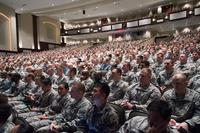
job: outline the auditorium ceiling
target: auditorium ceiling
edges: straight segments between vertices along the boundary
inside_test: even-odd
[[[95,19],[112,16],[118,16],[127,15],[134,12],[146,9],[147,10],[151,10],[151,7],[154,7],[162,5],[168,3],[176,1],[174,0],[0,0],[0,3],[2,3],[10,7],[14,8],[17,13],[32,13],[38,16],[46,16],[61,20],[68,22],[73,21],[78,21],[76,22],[87,20]],[[176,0],[179,1],[184,1],[182,0]]]

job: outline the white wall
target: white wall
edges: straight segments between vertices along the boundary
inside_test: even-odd
[[[17,51],[17,46],[16,29],[16,20],[15,13],[14,9],[8,7],[4,5],[0,4],[0,29],[1,33],[0,38],[0,50]]]
[[[33,32],[33,19],[32,14],[20,14],[22,15],[18,15],[18,19],[19,35],[19,48],[35,49],[34,48]]]
[[[45,42],[56,43],[60,44],[60,39],[61,41],[60,34],[60,22],[57,20],[51,18],[45,17],[39,17],[38,28],[38,37],[39,41]]]

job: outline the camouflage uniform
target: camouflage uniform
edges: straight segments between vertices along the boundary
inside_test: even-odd
[[[52,103],[54,99],[57,94],[57,92],[55,90],[51,89],[51,90],[47,92],[42,94],[39,98],[39,99],[35,101],[33,105],[39,109],[39,112],[29,112],[23,113],[25,111],[22,110],[23,111],[19,110],[17,111],[22,112],[21,114],[18,115],[24,118],[29,118],[27,117],[38,115],[43,113],[41,112],[44,112],[47,108]]]
[[[53,76],[48,76],[49,79],[50,77],[52,84],[56,84],[58,77],[56,74],[51,75]]]
[[[14,122],[13,124],[10,120],[7,120],[4,124],[0,126],[0,133],[10,133],[10,132],[15,125],[14,126]]]
[[[85,130],[84,132],[88,132],[103,133],[107,133],[116,132],[116,131],[118,127],[118,117],[113,108],[107,103],[104,108],[100,111],[98,112],[95,105],[89,110],[84,120],[79,123],[81,124],[77,126],[79,127],[79,126]]]
[[[200,93],[200,74],[195,75],[193,78],[191,78],[188,85],[190,89],[194,90]]]
[[[72,78],[67,77],[66,80],[67,84],[68,82],[69,87],[72,87],[73,82],[77,81],[78,83],[79,79],[79,77],[78,79],[75,75],[73,78]]]
[[[134,80],[135,76],[135,73],[131,71],[126,72],[128,73],[123,73],[122,76],[122,80],[130,84],[132,84],[130,83]]]
[[[195,75],[196,71],[196,69],[194,65],[190,63],[182,64],[179,63],[181,62],[176,62],[178,63],[174,65],[175,71],[177,72],[181,72],[185,74],[190,77],[193,77]]]
[[[149,106],[147,105],[153,101],[153,100],[158,99],[161,97],[161,93],[160,93],[159,89],[152,84],[149,85],[148,88],[145,89],[141,88],[140,84],[138,83],[136,84],[134,84],[129,87],[127,92],[124,97],[124,100],[128,100],[131,103],[135,105],[135,109],[140,110],[142,110],[146,112],[146,107]]]
[[[194,60],[188,61],[195,66],[197,69],[200,65],[200,59],[196,60],[198,61],[192,61]]]
[[[149,127],[148,122],[148,118],[143,116],[138,116],[134,117],[126,122],[125,123],[119,130],[117,133],[145,133],[148,129]],[[167,132],[168,133],[178,133],[180,132],[175,129],[173,129],[169,126],[168,125]]]
[[[82,82],[85,86],[86,93],[91,92],[91,91],[94,86],[94,82],[91,78],[87,78],[87,79],[82,81]]]
[[[23,100],[26,98],[24,96],[28,94],[30,91],[35,89],[36,87],[35,82],[30,82],[32,83],[27,83],[25,86],[21,87],[18,93],[20,94],[16,97],[14,98],[11,99],[14,101],[18,101]],[[16,105],[16,102],[15,103]]]
[[[200,100],[200,95],[195,91],[187,88],[186,91],[186,93],[184,97],[177,96],[174,89],[173,90],[169,90],[163,94],[162,98],[170,103],[173,109],[172,118],[176,120],[178,122],[185,122],[191,126],[189,127],[194,127],[196,123],[197,124],[200,124],[200,103],[199,98]]]
[[[55,99],[52,103],[47,109],[45,112],[46,115],[49,116],[50,116],[61,113],[62,109],[66,106],[68,105],[71,100],[70,96],[68,95],[70,94],[67,94],[63,96],[62,97],[58,95],[57,95]],[[40,113],[38,116],[34,116],[26,119],[29,123],[37,121],[41,120],[39,118],[40,115],[41,117]]]
[[[127,90],[128,84],[128,83],[122,80],[118,81],[117,83],[113,81],[112,80],[109,84],[110,88],[110,93],[108,97],[108,101],[111,102],[113,102],[119,100],[123,98]]]
[[[156,63],[151,66],[151,67],[156,76],[157,78],[159,74],[163,69],[164,67],[163,68],[163,64],[160,64]]]
[[[63,74],[62,76],[58,76],[57,80],[56,80],[55,84],[60,85],[61,83],[66,82],[66,76]]]
[[[40,121],[36,123],[32,123],[32,126],[37,129],[39,129],[38,132],[46,131],[49,130],[49,126],[48,126],[52,121],[56,121],[56,123],[60,126],[59,130],[62,131],[68,130],[68,129],[72,127],[76,127],[77,122],[78,122],[86,116],[86,112],[91,108],[91,103],[84,97],[80,100],[82,101],[75,101],[71,102],[71,104],[67,106],[63,109],[62,113],[55,116],[50,117],[49,120],[44,120],[43,123]]]
[[[14,94],[12,95],[17,96],[20,92],[22,89],[23,88],[25,87],[25,83],[24,82],[20,80],[18,84],[17,84],[14,82],[11,83],[10,88],[6,91],[4,93],[9,95],[10,94]]]
[[[174,74],[174,72],[170,73],[167,73],[166,70],[164,70],[160,72],[158,76],[157,81],[160,87],[165,86],[167,88],[172,88],[172,84],[170,83],[172,83],[171,79]]]

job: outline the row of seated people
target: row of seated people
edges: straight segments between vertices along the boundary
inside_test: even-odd
[[[166,133],[176,133],[180,132],[174,127],[173,128],[169,125],[170,123],[171,117],[173,110],[169,103],[163,100],[155,100],[150,103],[147,108],[147,114],[142,116],[137,116],[129,120],[116,132],[117,127],[120,123],[119,119],[121,114],[117,116],[115,108],[113,109],[111,105],[107,103],[106,98],[109,93],[109,88],[107,84],[103,83],[99,83],[94,89],[94,100],[100,100],[99,104],[95,103],[93,107],[86,113],[85,112],[84,118],[79,121],[76,121],[75,125],[71,126],[72,129],[69,130],[69,126],[70,125],[66,124],[67,129],[65,128],[69,133],[74,132],[78,133],[82,132],[91,133],[103,132],[132,133]],[[13,116],[12,115],[12,107],[8,104],[8,100],[5,95],[1,95],[0,104],[0,123],[1,121],[0,129],[1,133],[35,133],[34,128],[23,119],[19,118],[15,118],[12,120]],[[59,132],[58,130],[60,125],[56,126],[54,122],[49,128],[48,126],[45,132],[43,128],[43,132],[55,133]],[[179,128],[180,131],[186,131],[182,128]],[[14,127],[13,121],[16,125]]]
[[[66,82],[60,84],[57,90],[58,94],[52,87],[51,78],[40,77],[40,85],[43,92],[37,97],[29,93],[20,92],[17,96],[9,95],[9,102],[17,112],[18,116],[23,118],[39,132],[47,132],[51,130],[55,130],[59,132],[76,132],[77,130],[80,132],[100,132],[116,132],[119,129],[118,132],[126,132],[131,131],[131,129],[138,129],[145,131],[147,127],[144,129],[140,129],[145,127],[136,127],[132,126],[132,119],[135,121],[135,117],[140,116],[148,116],[147,107],[153,100],[162,99],[168,102],[172,108],[172,114],[169,125],[176,128],[181,132],[194,132],[199,124],[199,112],[200,104],[199,100],[200,96],[199,93],[191,89],[187,88],[187,77],[182,73],[177,73],[172,78],[172,83],[174,88],[167,91],[162,95],[158,88],[151,83],[151,70],[147,68],[143,68],[140,73],[139,84],[130,85],[123,98],[115,101],[109,100],[113,95],[108,84],[101,81],[96,82],[92,90],[92,98],[88,100],[85,94],[85,85],[79,81],[75,81],[70,89]],[[118,128],[125,122],[123,121],[133,118],[126,122],[120,129]],[[29,88],[28,91],[32,91],[36,88]],[[131,127],[127,130],[127,123]]]
[[[1,92],[9,96],[9,103],[13,105],[15,110],[38,131],[43,131],[48,130],[50,124],[51,130],[55,128],[59,131],[64,131],[73,132],[70,130],[77,130],[73,124],[77,124],[76,118],[86,118],[76,112],[80,109],[71,109],[73,106],[78,107],[76,97],[78,94],[73,94],[74,83],[81,83],[84,87],[82,94],[91,105],[92,102],[95,106],[102,105],[99,99],[95,101],[95,86],[102,81],[109,85],[110,91],[108,98],[106,95],[106,101],[117,105],[125,110],[126,119],[137,116],[143,115],[147,113],[147,106],[155,99],[163,98],[172,105],[173,109],[171,124],[180,130],[189,131],[193,131],[199,123],[199,97],[199,51],[196,40],[199,36],[199,33],[178,36],[168,44],[152,45],[148,45],[143,47],[137,46],[137,42],[131,42],[123,44],[119,43],[115,44],[107,44],[80,51],[62,51],[57,50],[38,53],[32,53],[25,55],[20,55],[5,57],[1,57],[1,67],[3,71],[10,65],[14,67],[14,71],[21,74],[14,74],[6,72],[2,72],[2,77],[0,87]],[[59,90],[61,84],[69,89],[71,101],[66,97],[69,104],[61,105],[62,109],[54,109],[55,105],[60,101],[61,102]],[[98,124],[92,124],[88,129],[94,128],[94,132],[105,132],[102,130],[108,126],[104,125],[102,129],[98,127]],[[116,132],[118,126],[114,126],[115,129],[107,132]],[[98,118],[96,113],[91,120]],[[65,58],[72,61],[67,64]],[[50,117],[48,117],[52,114],[62,114]],[[46,120],[38,124],[37,120]],[[124,120],[120,117],[120,123]],[[84,112],[90,112],[90,108],[89,110]],[[94,112],[102,112],[97,110]],[[62,84],[67,82],[67,85]],[[106,116],[105,118],[111,118]],[[87,123],[85,125],[91,125]],[[180,74],[180,72],[185,74]],[[67,111],[72,110],[72,112]]]

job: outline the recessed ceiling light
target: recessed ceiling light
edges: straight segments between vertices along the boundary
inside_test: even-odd
[[[121,9],[121,12],[125,11],[123,10],[125,9]]]
[[[95,8],[98,9],[98,7]]]
[[[50,5],[54,6],[56,4],[53,3]]]

